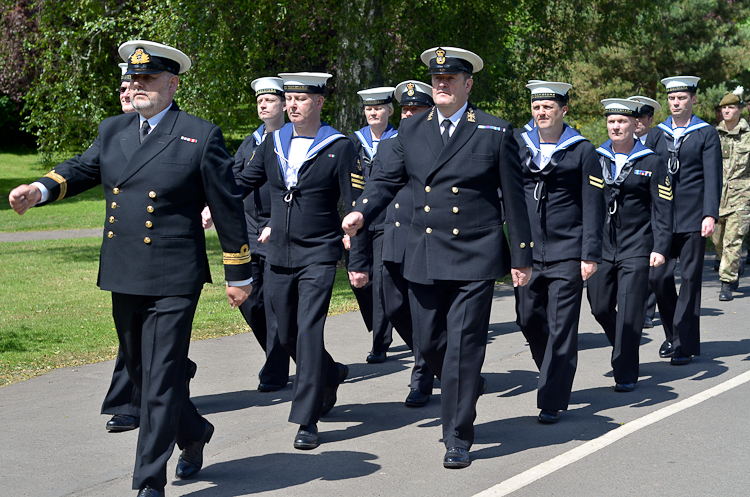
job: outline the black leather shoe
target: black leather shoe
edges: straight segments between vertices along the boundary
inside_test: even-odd
[[[449,447],[446,452],[443,464],[445,468],[454,469],[459,469],[468,467],[471,463],[468,451],[466,449],[455,447]]]
[[[337,390],[340,384],[344,382],[348,375],[349,371],[348,366],[337,362],[339,381],[335,387],[325,387],[323,405],[321,412],[321,416],[327,415],[335,405],[337,398]]]
[[[203,451],[204,447],[210,440],[214,432],[214,427],[210,422],[206,421],[206,427],[203,435],[200,440],[189,442],[187,446],[182,451],[179,457],[176,470],[176,477],[179,479],[188,479],[193,477],[201,470],[203,462]]]
[[[117,414],[113,416],[106,424],[106,429],[111,432],[120,432],[129,431],[135,429],[139,427],[139,418],[134,416]]]
[[[553,424],[559,422],[559,411],[555,410],[542,409],[538,417],[538,422],[545,424]]]
[[[280,385],[265,383],[262,382],[258,384],[257,390],[261,392],[274,392],[283,389],[287,386],[286,384]]]
[[[367,356],[366,361],[367,363],[372,364],[382,363],[386,361],[387,356],[385,351],[383,352],[375,352],[373,351]]]
[[[675,354],[674,353],[675,351],[673,346],[672,343],[667,340],[665,340],[662,344],[659,351],[659,355],[661,358],[665,358],[670,357]]]
[[[673,356],[670,361],[671,365],[680,366],[687,365],[691,363],[691,356]]]
[[[137,497],[165,497],[165,493],[164,490],[158,490],[148,485],[138,491]]]
[[[733,300],[732,290],[731,287],[731,283],[726,282],[722,282],[720,291],[719,296],[719,301],[729,301]]]
[[[635,387],[635,383],[631,382],[632,383],[616,383],[614,390],[617,392],[630,392],[634,391]]]
[[[309,450],[314,449],[319,446],[318,437],[318,431],[316,423],[310,423],[309,425],[300,427],[294,441],[293,445],[295,449],[304,450]]]
[[[405,401],[405,406],[408,407],[417,408],[426,406],[430,399],[430,395],[423,393],[417,389],[411,389]]]
[[[646,329],[650,329],[654,327],[652,318],[646,317],[644,323],[643,328]]]

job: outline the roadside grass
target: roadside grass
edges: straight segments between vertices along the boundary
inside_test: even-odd
[[[11,190],[21,184],[28,184],[45,175],[50,170],[42,167],[37,152],[28,152],[0,153],[0,232],[42,231],[72,229],[82,229],[102,227],[104,223],[105,210],[103,189],[99,186],[70,199],[65,199],[40,209],[30,209],[23,216],[19,216],[11,209],[7,199]]]
[[[88,238],[9,243],[0,243],[0,259],[4,268],[0,275],[0,387],[45,373],[55,368],[81,365],[115,358],[117,350],[117,337],[112,320],[110,293],[99,290],[96,284],[100,238]],[[207,249],[214,283],[204,286],[195,317],[192,336],[194,340],[245,333],[250,330],[237,310],[231,310],[226,299],[223,280],[222,251],[215,231],[207,231]],[[329,316],[358,309],[344,269],[338,269]]]

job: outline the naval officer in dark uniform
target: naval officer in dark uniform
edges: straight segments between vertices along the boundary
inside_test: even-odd
[[[593,274],[601,260],[602,221],[604,216],[603,179],[595,148],[591,143],[563,121],[568,109],[568,92],[572,84],[534,80],[527,85],[531,92],[531,111],[537,126],[519,136],[520,153],[523,170],[525,198],[532,230],[534,271],[529,285],[515,288],[517,321],[530,346],[532,356],[539,370],[537,405],[540,410],[538,420],[542,423],[557,423],[560,410],[567,410],[577,364],[578,328],[583,282]]]
[[[660,357],[671,357],[671,365],[688,365],[692,356],[700,354],[700,300],[706,239],[715,232],[715,223],[719,216],[719,205],[722,187],[722,158],[720,140],[717,132],[712,126],[692,114],[696,99],[698,76],[679,76],[661,79],[666,88],[671,116],[649,135],[645,145],[667,162],[674,193],[674,218],[672,244],[665,264],[651,270],[650,283],[655,292],[666,339],[659,351]],[[675,263],[679,257],[681,270],[680,289],[677,294],[674,275]]]
[[[671,243],[673,210],[672,203],[673,196],[664,161],[633,136],[641,103],[632,100],[611,98],[603,100],[609,138],[597,150],[604,180],[604,197],[607,203],[603,234],[603,259],[596,272],[588,279],[587,296],[594,316],[603,329],[613,348],[611,359],[615,382],[615,391],[626,392],[634,390],[639,374],[639,350],[649,286],[648,280],[649,268],[663,265]]]
[[[352,286],[368,330],[372,331],[372,348],[366,359],[367,363],[381,363],[386,360],[387,352],[392,342],[392,326],[385,316],[382,300],[382,255],[384,213],[369,225],[367,235],[369,239],[367,246],[368,250],[367,254],[370,267],[368,284],[359,288]],[[381,143],[397,134],[397,130],[388,121],[394,110],[392,102],[394,87],[379,87],[359,91],[358,95],[362,98],[368,125],[350,134],[349,138],[353,143],[362,168],[365,185],[368,180]]]
[[[125,114],[106,119],[99,126],[99,134],[89,150],[61,164],[37,182],[14,189],[10,195],[11,205],[20,215],[29,207],[73,196],[100,184],[104,187],[107,208],[98,279],[99,288],[112,292],[113,316],[130,379],[141,390],[141,421],[132,487],[139,490],[139,497],[163,496],[166,483],[166,465],[176,443],[183,449],[177,464],[177,478],[191,478],[202,468],[204,445],[210,440],[215,427],[198,414],[186,391],[187,355],[193,318],[203,284],[210,281],[200,212],[207,203],[217,216],[217,229],[223,250],[228,300],[233,307],[240,305],[251,291],[250,258],[241,195],[231,175],[232,162],[218,127],[181,111],[172,101],[179,82],[179,75],[190,68],[190,59],[179,50],[153,42],[138,40],[122,44],[118,53],[128,62],[131,81],[131,101],[139,114]]]
[[[293,444],[295,448],[304,450],[313,449],[319,445],[317,423],[335,405],[337,388],[348,376],[348,367],[333,361],[324,346],[324,327],[336,273],[336,264],[342,254],[342,240],[338,210],[339,197],[348,208],[361,191],[363,177],[358,169],[353,145],[344,135],[320,120],[326,81],[332,75],[323,73],[281,73],[289,122],[262,142],[252,160],[236,175],[236,181],[248,192],[267,183],[270,190],[271,203],[270,234],[267,251],[266,291],[278,323],[279,340],[297,364],[289,422],[300,425]],[[359,256],[360,245],[353,240],[352,249],[355,256]],[[361,282],[366,282],[366,271]]]
[[[383,263],[382,282],[382,299],[385,315],[414,354],[414,364],[409,385],[410,390],[405,401],[405,406],[416,408],[426,406],[432,393],[435,374],[430,370],[418,348],[414,345],[412,317],[408,293],[408,282],[404,277],[404,261],[408,234],[413,212],[413,194],[410,181],[397,194],[386,210],[383,228],[382,259]],[[432,98],[432,87],[419,81],[408,80],[398,84],[395,91],[395,97],[401,108],[401,122],[410,117],[430,110],[434,105]],[[373,166],[373,172],[387,164],[394,146],[398,140],[386,140],[381,145]]]
[[[267,306],[267,296],[264,283],[267,266],[266,261],[266,248],[271,229],[268,225],[270,220],[271,202],[270,189],[268,185],[262,185],[245,198],[244,203],[253,272],[253,292],[239,308],[242,315],[266,354],[266,360],[260,372],[258,390],[262,392],[272,392],[284,388],[289,380],[289,369],[290,355],[281,344],[278,337],[278,324],[270,302]],[[262,125],[244,140],[235,154],[233,171],[235,175],[250,163],[255,152],[262,142],[284,126],[285,104],[282,79],[277,77],[263,77],[250,82],[256,94],[258,116],[263,121]]]
[[[506,264],[512,266],[514,285],[525,285],[531,274],[530,231],[523,198],[522,174],[512,127],[508,122],[480,111],[468,102],[474,73],[483,67],[483,61],[476,54],[459,48],[438,47],[425,51],[421,57],[431,73],[435,106],[430,112],[411,117],[402,123],[391,157],[371,178],[354,209],[344,220],[343,227],[351,237],[390,204],[399,189],[411,181],[413,196],[413,209],[404,262],[414,326],[414,341],[431,370],[440,378],[443,434],[446,451],[443,462],[445,468],[464,468],[470,464],[469,450],[473,442],[477,400],[485,385],[480,375],[484,358],[495,279],[503,277]],[[511,249],[505,241],[498,188],[502,190]]]

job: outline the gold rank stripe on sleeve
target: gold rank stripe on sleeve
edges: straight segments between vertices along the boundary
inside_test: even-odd
[[[240,253],[231,253],[223,252],[223,265],[240,265],[249,263],[251,261],[251,257],[249,249],[249,246],[246,244],[240,248]]]
[[[662,185],[658,185],[659,195],[662,198],[666,200],[673,200],[673,196],[672,189],[671,187]]]
[[[364,190],[365,183],[364,181],[364,177],[355,173],[351,173],[351,181],[352,187],[359,189]]]
[[[594,186],[598,188],[603,189],[604,183],[603,179],[597,178],[593,176],[589,175],[589,179],[590,185]]]
[[[55,172],[55,170],[53,170],[48,173],[44,176],[56,181],[60,186],[60,192],[57,200],[60,200],[64,198],[67,192],[67,181],[60,175]]]

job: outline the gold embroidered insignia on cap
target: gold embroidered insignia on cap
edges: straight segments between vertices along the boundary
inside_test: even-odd
[[[603,189],[604,184],[603,179],[600,179],[593,176],[589,175],[590,184],[598,188]]]
[[[141,48],[137,48],[130,58],[130,64],[146,64],[150,62],[150,55]]]
[[[477,122],[476,121],[476,113],[475,115],[474,109],[468,109],[467,114],[467,121],[473,123]]]
[[[415,85],[412,83],[408,83],[406,86],[408,96],[414,96],[415,92]]]
[[[60,175],[55,172],[55,170],[53,170],[48,173],[44,176],[56,181],[60,186],[60,192],[58,196],[57,200],[60,200],[64,198],[67,192],[67,181]]]
[[[240,265],[250,263],[251,257],[248,244],[244,244],[240,249],[240,253],[223,253],[223,265]]]
[[[435,53],[437,57],[436,62],[439,64],[444,64],[445,62],[445,58],[446,52],[442,48],[438,48]]]

